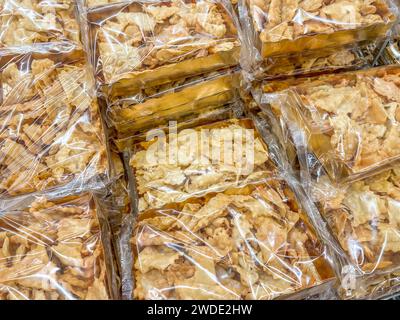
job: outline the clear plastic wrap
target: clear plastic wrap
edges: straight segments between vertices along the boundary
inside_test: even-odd
[[[262,77],[263,78],[272,79],[274,78],[301,75],[313,73],[326,73],[334,71],[351,69],[355,69],[367,66],[373,61],[373,55],[369,54],[365,57],[363,52],[358,50],[340,49],[335,48],[331,50],[322,50],[317,53],[307,54],[301,54],[294,56],[272,57],[263,62],[261,74],[256,74],[258,78]]]
[[[136,0],[84,0],[84,5],[87,10],[98,10],[106,6],[117,5],[124,5],[138,1]],[[230,0],[231,3],[234,8],[238,7],[237,6],[238,1],[236,0]]]
[[[93,80],[83,58],[77,53],[62,54],[58,52],[32,52],[25,54],[4,55],[0,51],[0,85],[1,89],[0,106],[0,181],[0,198],[8,197],[32,192],[46,190],[58,186],[66,186],[65,190],[104,186],[103,180],[108,174],[106,143],[94,91]]]
[[[124,169],[122,160],[119,154],[112,152],[110,154],[111,161],[115,170],[113,177],[113,181],[107,186],[107,190],[106,194],[101,197],[97,197],[102,200],[101,203],[102,209],[107,213],[107,217],[112,231],[114,236],[118,236],[120,232],[122,221],[124,216],[131,214],[131,206],[127,180],[124,173]]]
[[[121,247],[121,238],[123,233],[122,229],[123,221],[131,216],[132,212],[132,209],[129,190],[127,181],[124,175],[124,170],[122,162],[119,155],[112,152],[110,155],[114,170],[115,169],[113,181],[109,184],[102,194],[96,197],[98,203],[108,222],[112,234],[111,241],[113,250],[115,257],[115,266],[118,270],[118,275],[115,282],[118,283],[118,288],[121,289],[121,280],[126,277],[123,264],[122,262],[123,250],[127,250]]]
[[[139,144],[148,139],[152,132],[168,131],[172,124],[178,131],[212,123],[232,118],[236,118],[242,116],[244,111],[242,101],[239,99],[233,99],[232,103],[223,104],[219,103],[222,101],[215,101],[210,105],[206,104],[200,108],[194,108],[189,104],[185,106],[176,113],[156,118],[153,122],[153,127],[147,127],[143,125],[151,124],[148,121],[142,122],[143,127],[132,131],[133,127],[128,126],[126,130],[115,134],[114,142],[117,148],[121,152],[127,152]],[[231,95],[223,95],[224,100]]]
[[[332,185],[327,189],[327,183],[323,187],[325,192],[320,192],[316,199],[321,212],[328,224],[332,233],[343,250],[347,263],[342,265],[342,286],[340,292],[345,298],[375,298],[386,294],[391,291],[400,290],[399,282],[400,268],[399,256],[400,248],[400,225],[399,221],[400,197],[400,166],[384,172],[344,186],[336,187]]]
[[[396,20],[397,9],[390,0],[378,0],[372,2],[368,0],[336,0],[332,1],[314,0],[268,0],[264,1],[248,0],[244,2],[249,11],[252,27],[257,38],[256,42],[261,51],[261,56],[266,57],[283,54],[296,53],[311,50],[342,46],[366,40],[374,40],[379,37],[384,37]]]
[[[208,108],[215,107],[231,103],[238,99],[237,95],[240,79],[240,73],[234,70],[223,71],[210,74],[197,76],[169,83],[169,84],[154,88],[146,89],[136,95],[124,98],[111,103],[107,106],[106,117],[109,126],[115,128],[118,133],[118,137],[122,138],[126,136],[131,136],[137,132],[143,131],[157,127],[157,126],[170,120],[181,120],[185,115],[192,114]]]
[[[366,273],[391,267],[399,260],[397,256],[400,252],[399,218],[400,198],[400,169],[394,169],[351,184],[336,191],[336,196],[328,201],[320,201],[323,207],[322,211],[339,242],[348,254],[351,261]]]
[[[239,61],[240,42],[237,27],[237,19],[233,12],[230,3],[223,0],[215,1],[206,1],[179,0],[166,2],[156,1],[136,1],[124,6],[117,5],[87,13],[94,58],[94,63],[99,82],[105,86],[106,93],[112,96],[119,96],[124,95],[126,91],[134,92],[149,86],[158,86],[178,79],[214,71],[219,69],[237,65]]]
[[[311,152],[326,171],[331,179],[336,182],[343,182],[361,178],[382,170],[398,162],[400,155],[399,143],[400,139],[400,68],[396,66],[387,66],[373,69],[322,77],[306,81],[302,84],[292,87],[286,92],[279,94],[268,94],[263,97],[264,101],[274,101],[276,110],[279,110],[290,130],[299,153]],[[312,155],[300,155],[304,159],[303,169],[312,175],[318,173],[315,169],[316,161],[312,160]]]
[[[92,194],[87,193],[79,195],[60,198],[38,197],[21,209],[13,209],[0,213],[0,300],[73,300],[77,299],[92,300],[115,299],[117,292],[115,288],[112,256],[109,243],[109,232],[104,226],[106,222],[97,208]]]
[[[152,139],[134,146],[129,165],[135,177],[139,203],[138,207],[140,212],[161,207],[171,202],[181,202],[193,197],[198,197],[211,192],[216,192],[231,187],[245,185],[249,183],[261,181],[270,175],[276,168],[267,148],[262,139],[256,131],[253,122],[249,119],[233,119],[181,131],[162,136],[157,136]]]
[[[331,1],[315,0],[241,0],[239,11],[242,25],[247,35],[246,42],[243,51],[241,65],[250,73],[251,77],[264,78],[326,72],[355,69],[372,64],[375,57],[374,48],[377,42],[386,36],[395,22],[399,9],[389,0],[370,1],[366,0],[335,0]]]
[[[279,146],[281,154],[285,156],[285,159],[289,166],[288,168],[283,168],[284,171],[291,170],[293,174],[297,174],[299,170],[299,166],[296,147],[292,139],[288,126],[283,119],[279,109],[274,109],[277,105],[270,102],[263,101],[263,97],[265,96],[264,87],[267,93],[271,88],[272,92],[283,90],[283,88],[280,88],[282,83],[288,83],[283,81],[266,81],[264,82],[255,82],[252,84],[251,91],[247,95],[246,107],[248,110],[248,114],[251,114],[258,119],[258,125],[259,131],[266,129],[273,135],[276,137],[274,144]],[[259,107],[263,104],[263,108]]]
[[[389,63],[393,63],[400,64],[400,40],[398,39],[394,39],[394,40],[390,42],[386,50],[386,55],[389,59]]]
[[[55,42],[63,42],[65,41],[80,45],[80,31],[77,10],[76,0],[54,0],[50,1],[34,0],[2,0],[0,3],[0,47],[9,47],[28,46],[33,44]]]
[[[178,204],[171,204],[160,210],[154,210],[141,217],[133,234],[132,243],[135,258],[133,271],[135,280],[134,299],[264,299],[285,298],[304,289],[318,286],[335,278],[326,257],[324,247],[317,238],[306,216],[300,207],[293,192],[285,181],[276,176],[271,175],[263,184],[248,185],[242,188],[232,188],[220,193],[214,193]]]

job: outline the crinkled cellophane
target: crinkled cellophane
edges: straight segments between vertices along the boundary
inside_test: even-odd
[[[37,191],[42,191],[71,183],[78,187],[91,180],[97,180],[101,185],[101,177],[107,173],[106,149],[98,106],[93,93],[93,86],[87,66],[81,54],[65,55],[39,52],[12,55],[8,53],[3,56],[0,51],[1,88],[2,92],[0,115],[1,119],[0,136],[0,178],[0,198],[19,195]]]
[[[372,40],[385,36],[395,22],[396,14],[388,1],[382,0],[372,2],[367,0],[337,0],[333,1],[311,0],[269,0],[265,1],[247,0],[247,5],[249,9],[253,25],[261,47],[261,53],[263,57],[301,52],[311,50],[342,46],[366,40]]]
[[[269,157],[268,150],[261,138],[256,132],[250,119],[234,119],[194,128],[194,131],[188,129],[180,131],[177,135],[168,135],[165,140],[157,139],[139,144],[135,146],[129,164],[135,176],[139,200],[139,211],[159,208],[171,202],[181,202],[193,197],[235,186],[243,185],[264,179],[277,168]],[[234,155],[236,160],[223,158],[224,145],[231,146],[235,150],[234,144],[242,143],[253,146],[254,156],[246,158],[246,148],[238,149],[240,153]],[[173,156],[165,163],[162,157],[164,149]],[[218,152],[204,151],[210,150],[216,146]],[[192,140],[193,134],[196,140]],[[242,138],[237,138],[238,134]]]
[[[76,1],[72,0],[55,0],[51,1],[31,0],[26,1],[16,0],[3,0],[0,4],[0,47],[9,47],[28,46],[34,44],[64,42],[70,42],[80,46],[81,41],[80,36],[80,30],[76,5]]]
[[[233,103],[238,100],[237,90],[239,86],[239,73],[234,70],[222,70],[224,71],[183,79],[158,87],[145,90],[141,93],[114,101],[107,106],[106,119],[111,127],[114,127],[118,134],[119,139],[130,137],[145,131],[165,124],[169,121],[178,121],[181,123],[189,118],[194,118],[197,113],[200,116],[214,109],[216,110],[221,109],[221,106]]]
[[[242,56],[242,64],[251,77],[259,80],[281,78],[303,75],[311,75],[357,69],[373,65],[375,57],[383,40],[389,33],[396,20],[398,13],[398,8],[392,4],[391,0],[370,1],[366,0],[335,0],[331,1],[315,0],[245,0],[238,5],[242,8],[239,12],[246,35],[247,45]]]
[[[324,256],[324,250],[286,181],[271,176],[267,181],[261,184],[250,185],[240,188],[232,188],[220,193],[212,193],[180,203],[170,204],[162,209],[149,211],[139,221],[132,239],[132,246],[136,252],[134,267],[135,284],[134,297],[138,299],[266,299],[281,298],[297,291],[319,285],[333,278],[333,274]]]
[[[223,2],[199,1],[187,1],[182,0],[167,2],[156,1],[148,3],[139,1],[122,7],[118,6],[96,13],[88,14],[91,41],[96,49],[96,69],[99,81],[108,95],[113,96],[118,96],[139,91],[143,88],[160,85],[183,78],[237,65],[239,60],[240,43],[236,26],[229,10],[224,6]]]
[[[399,144],[400,130],[400,67],[390,66],[368,70],[323,77],[290,88],[288,97],[283,103],[288,119],[297,125],[294,131],[298,131],[306,137],[306,147],[315,154],[331,178],[337,182],[359,178],[397,162],[400,158]]]
[[[108,239],[100,227],[99,213],[91,193],[81,195],[62,198],[49,199],[45,196],[37,198],[24,208],[6,211],[0,215],[0,300],[98,300],[109,299],[113,297],[112,278],[105,259],[111,259],[111,253],[108,246],[102,243]]]

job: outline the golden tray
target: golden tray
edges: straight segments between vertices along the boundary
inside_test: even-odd
[[[239,83],[239,73],[219,76],[215,79],[210,80],[199,83],[192,86],[188,86],[179,91],[175,92],[167,93],[161,96],[147,100],[139,104],[135,104],[117,111],[111,117],[116,129],[120,135],[128,134],[133,131],[149,128],[164,121],[171,120],[177,120],[186,114],[193,112],[193,110],[201,110],[209,106],[219,106],[224,105],[234,100]]]
[[[396,20],[394,16],[390,23],[383,23],[364,27],[352,30],[343,30],[328,34],[318,34],[310,36],[306,36],[293,40],[284,40],[277,42],[260,42],[262,57],[265,58],[272,56],[284,54],[295,54],[310,50],[316,50],[331,47],[336,47],[348,45],[363,41],[372,41],[384,37],[394,24]]]
[[[177,123],[177,131],[185,129],[201,126],[235,117],[236,108],[237,106],[235,101],[234,103],[223,105],[213,105],[202,108],[204,109],[193,108],[184,114],[179,116],[179,120]],[[146,136],[147,130],[134,131],[132,129],[128,134],[119,136],[113,141],[120,152],[130,150],[137,144],[146,140]],[[151,128],[165,131],[168,130],[168,118],[164,119],[159,119],[158,121],[152,120],[147,123]],[[177,120],[176,116],[173,120]]]

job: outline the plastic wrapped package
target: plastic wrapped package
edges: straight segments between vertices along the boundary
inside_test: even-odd
[[[400,268],[399,258],[400,246],[400,226],[399,219],[400,197],[400,167],[396,167],[376,175],[339,187],[331,186],[330,190],[319,194],[317,201],[321,212],[328,224],[332,233],[343,250],[347,264],[342,266],[342,290],[341,294],[346,297],[365,298],[374,298],[379,295],[381,296],[390,291],[400,290],[399,282]]]
[[[293,293],[331,281],[334,277],[326,256],[325,248],[318,240],[306,216],[300,207],[293,192],[285,181],[277,176],[271,175],[263,184],[251,184],[241,188],[231,188],[219,193],[212,193],[180,203],[171,204],[159,210],[153,210],[140,217],[132,238],[134,257],[135,299],[269,299],[290,297]]]
[[[381,0],[372,2],[368,0],[337,0],[333,1],[313,0],[243,0],[240,4],[240,13],[242,25],[248,36],[242,65],[255,76],[259,78],[293,75],[314,72],[324,72],[361,67],[367,63],[372,63],[368,46],[374,46],[375,41],[385,37],[395,22],[398,9],[391,1]]]
[[[75,0],[54,0],[50,1],[32,0],[1,0],[0,5],[0,47],[10,47],[27,46],[38,43],[61,42],[65,41],[80,45],[80,32],[76,2]]]
[[[4,198],[64,186],[65,190],[85,188],[96,188],[104,186],[104,180],[108,175],[108,169],[106,145],[98,108],[94,92],[93,80],[86,68],[85,60],[75,56],[38,52],[32,52],[27,54],[4,56],[0,53],[1,91],[0,120],[0,198]]]
[[[161,207],[171,202],[181,202],[193,197],[198,197],[211,192],[215,192],[234,186],[239,186],[261,181],[270,175],[276,168],[273,159],[259,134],[255,130],[254,125],[250,119],[232,119],[166,134],[161,131],[151,140],[146,141],[134,146],[129,165],[135,178],[139,212],[142,213],[147,210]]]
[[[96,207],[93,195],[89,193],[61,198],[38,197],[21,209],[14,209],[0,213],[0,300],[70,300],[75,299],[92,300],[113,299],[117,293],[113,282],[112,255],[108,241],[109,236],[102,215]]]
[[[273,98],[291,132],[291,135],[300,153],[311,152],[326,171],[331,179],[336,182],[343,182],[361,178],[384,169],[396,163],[400,158],[399,142],[400,138],[400,81],[400,68],[396,66],[388,66],[362,71],[353,72],[316,78],[294,87],[283,93],[277,94],[270,94],[263,97],[264,101]],[[316,162],[311,160],[311,155],[302,154],[304,171],[312,172]]]
[[[287,125],[271,112],[267,108],[265,104],[262,110],[260,106],[263,95],[261,91],[262,86],[262,82],[253,82],[250,89],[252,91],[244,90],[240,90],[240,95],[244,105],[246,117],[251,118],[253,122],[254,122],[258,132],[262,135],[264,139],[269,146],[273,146],[276,151],[275,153],[278,157],[276,159],[281,171],[287,172],[289,171],[295,176],[298,172],[299,164],[298,164],[296,148],[291,138]],[[266,81],[266,83],[275,83],[270,81]],[[276,81],[276,83],[281,83],[281,81]]]
[[[126,95],[126,92],[133,93],[145,87],[161,85],[178,79],[214,71],[219,69],[237,65],[239,61],[240,42],[237,27],[237,17],[233,14],[231,4],[223,0],[215,1],[189,1],[179,0],[168,2],[163,2],[157,1],[136,1],[126,6],[113,6],[87,14],[87,19],[89,23],[91,42],[94,49],[94,62],[99,80],[108,95],[115,96]]]
[[[245,3],[249,11],[252,26],[257,38],[257,43],[262,57],[268,57],[276,55],[295,53],[311,50],[342,46],[366,40],[374,40],[379,37],[384,37],[396,20],[397,9],[391,1],[381,0],[376,1],[362,0],[337,0],[333,1],[311,0],[268,0],[264,1],[248,0]]]
[[[239,71],[229,70],[182,79],[168,84],[143,90],[138,94],[118,100],[109,104],[107,108],[106,119],[110,127],[115,127],[119,138],[131,136],[136,132],[142,131],[153,128],[169,120],[181,120],[186,115],[192,114],[214,106],[218,106],[231,103],[237,100],[237,91],[239,87],[240,77]]]

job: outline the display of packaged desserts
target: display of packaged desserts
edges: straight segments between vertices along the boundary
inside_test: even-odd
[[[400,101],[399,0],[0,0],[0,300],[279,300],[386,299],[400,291],[400,170]]]

